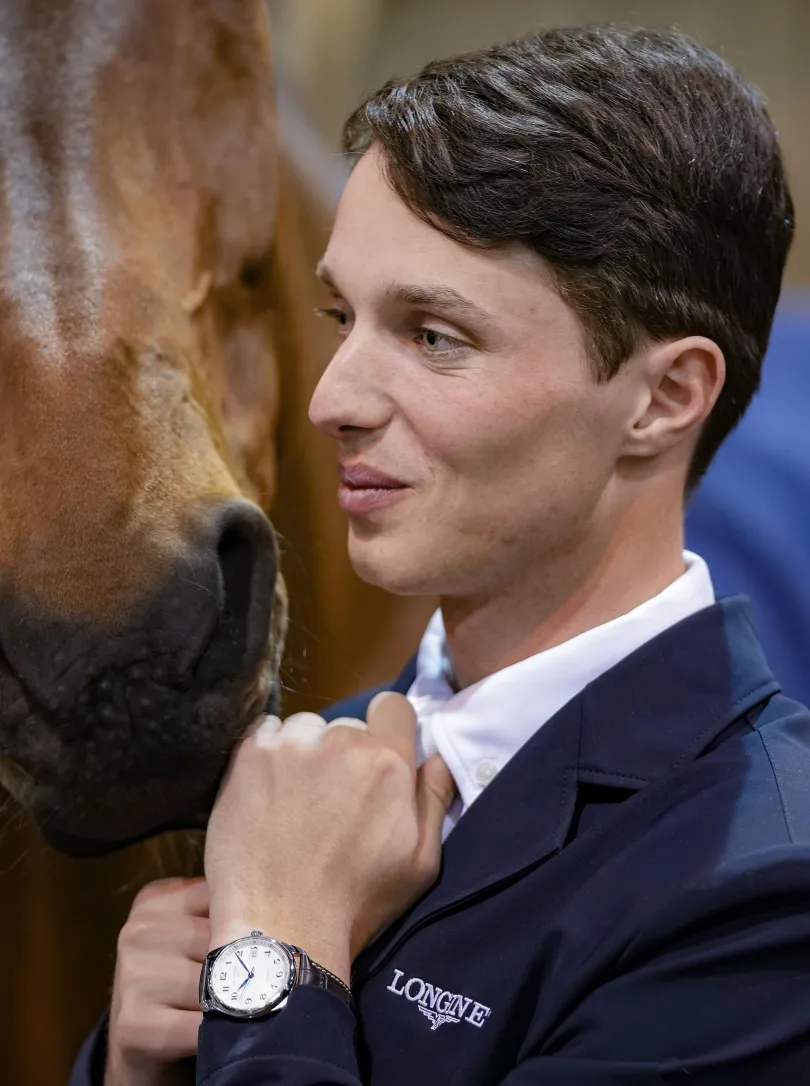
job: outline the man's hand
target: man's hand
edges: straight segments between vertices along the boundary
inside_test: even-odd
[[[429,888],[439,873],[442,820],[456,790],[449,772],[437,755],[416,772],[415,714],[401,694],[379,694],[369,707],[367,727],[356,720],[328,725],[313,714],[300,714],[283,725],[269,717],[242,742],[233,758],[210,819],[206,841],[205,865],[211,900],[211,940],[214,947],[258,929],[272,937],[299,945],[315,960],[348,982],[353,957]]]
[[[202,962],[209,948],[208,891],[205,880],[174,878],[152,883],[141,891],[119,936],[110,1021],[105,1086],[175,1086],[188,1080],[188,1071],[176,1062],[196,1054],[198,1028],[202,1017],[199,1007],[199,981]]]

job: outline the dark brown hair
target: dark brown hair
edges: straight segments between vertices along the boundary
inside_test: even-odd
[[[728,370],[725,386],[701,434],[686,486],[692,489],[723,440],[740,419],[757,388],[793,227],[793,208],[774,127],[758,94],[715,54],[679,33],[591,27],[547,31],[496,47],[429,64],[414,79],[388,82],[355,112],[344,127],[344,150],[356,154],[378,144],[392,189],[424,220],[462,243],[484,247],[521,243],[540,255],[550,269],[558,290],[581,318],[599,379],[609,380],[641,342],[699,333],[715,341],[725,355]]]

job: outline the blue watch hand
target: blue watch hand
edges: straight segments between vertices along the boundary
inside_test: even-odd
[[[245,964],[238,952],[236,952],[236,956],[238,960],[245,970],[252,976],[252,972]]]
[[[252,970],[239,987],[236,994],[238,994],[254,976],[254,972]]]

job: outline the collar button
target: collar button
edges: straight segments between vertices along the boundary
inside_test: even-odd
[[[499,771],[499,766],[493,761],[489,759],[484,759],[475,766],[474,776],[477,784],[482,788],[486,787],[495,777]]]

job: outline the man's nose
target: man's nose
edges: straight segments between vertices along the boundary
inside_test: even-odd
[[[393,408],[391,399],[386,391],[378,358],[370,349],[370,344],[353,331],[340,347],[324,372],[312,396],[309,407],[309,417],[312,424],[332,438],[339,439],[352,431],[373,431],[381,428],[389,421]]]

